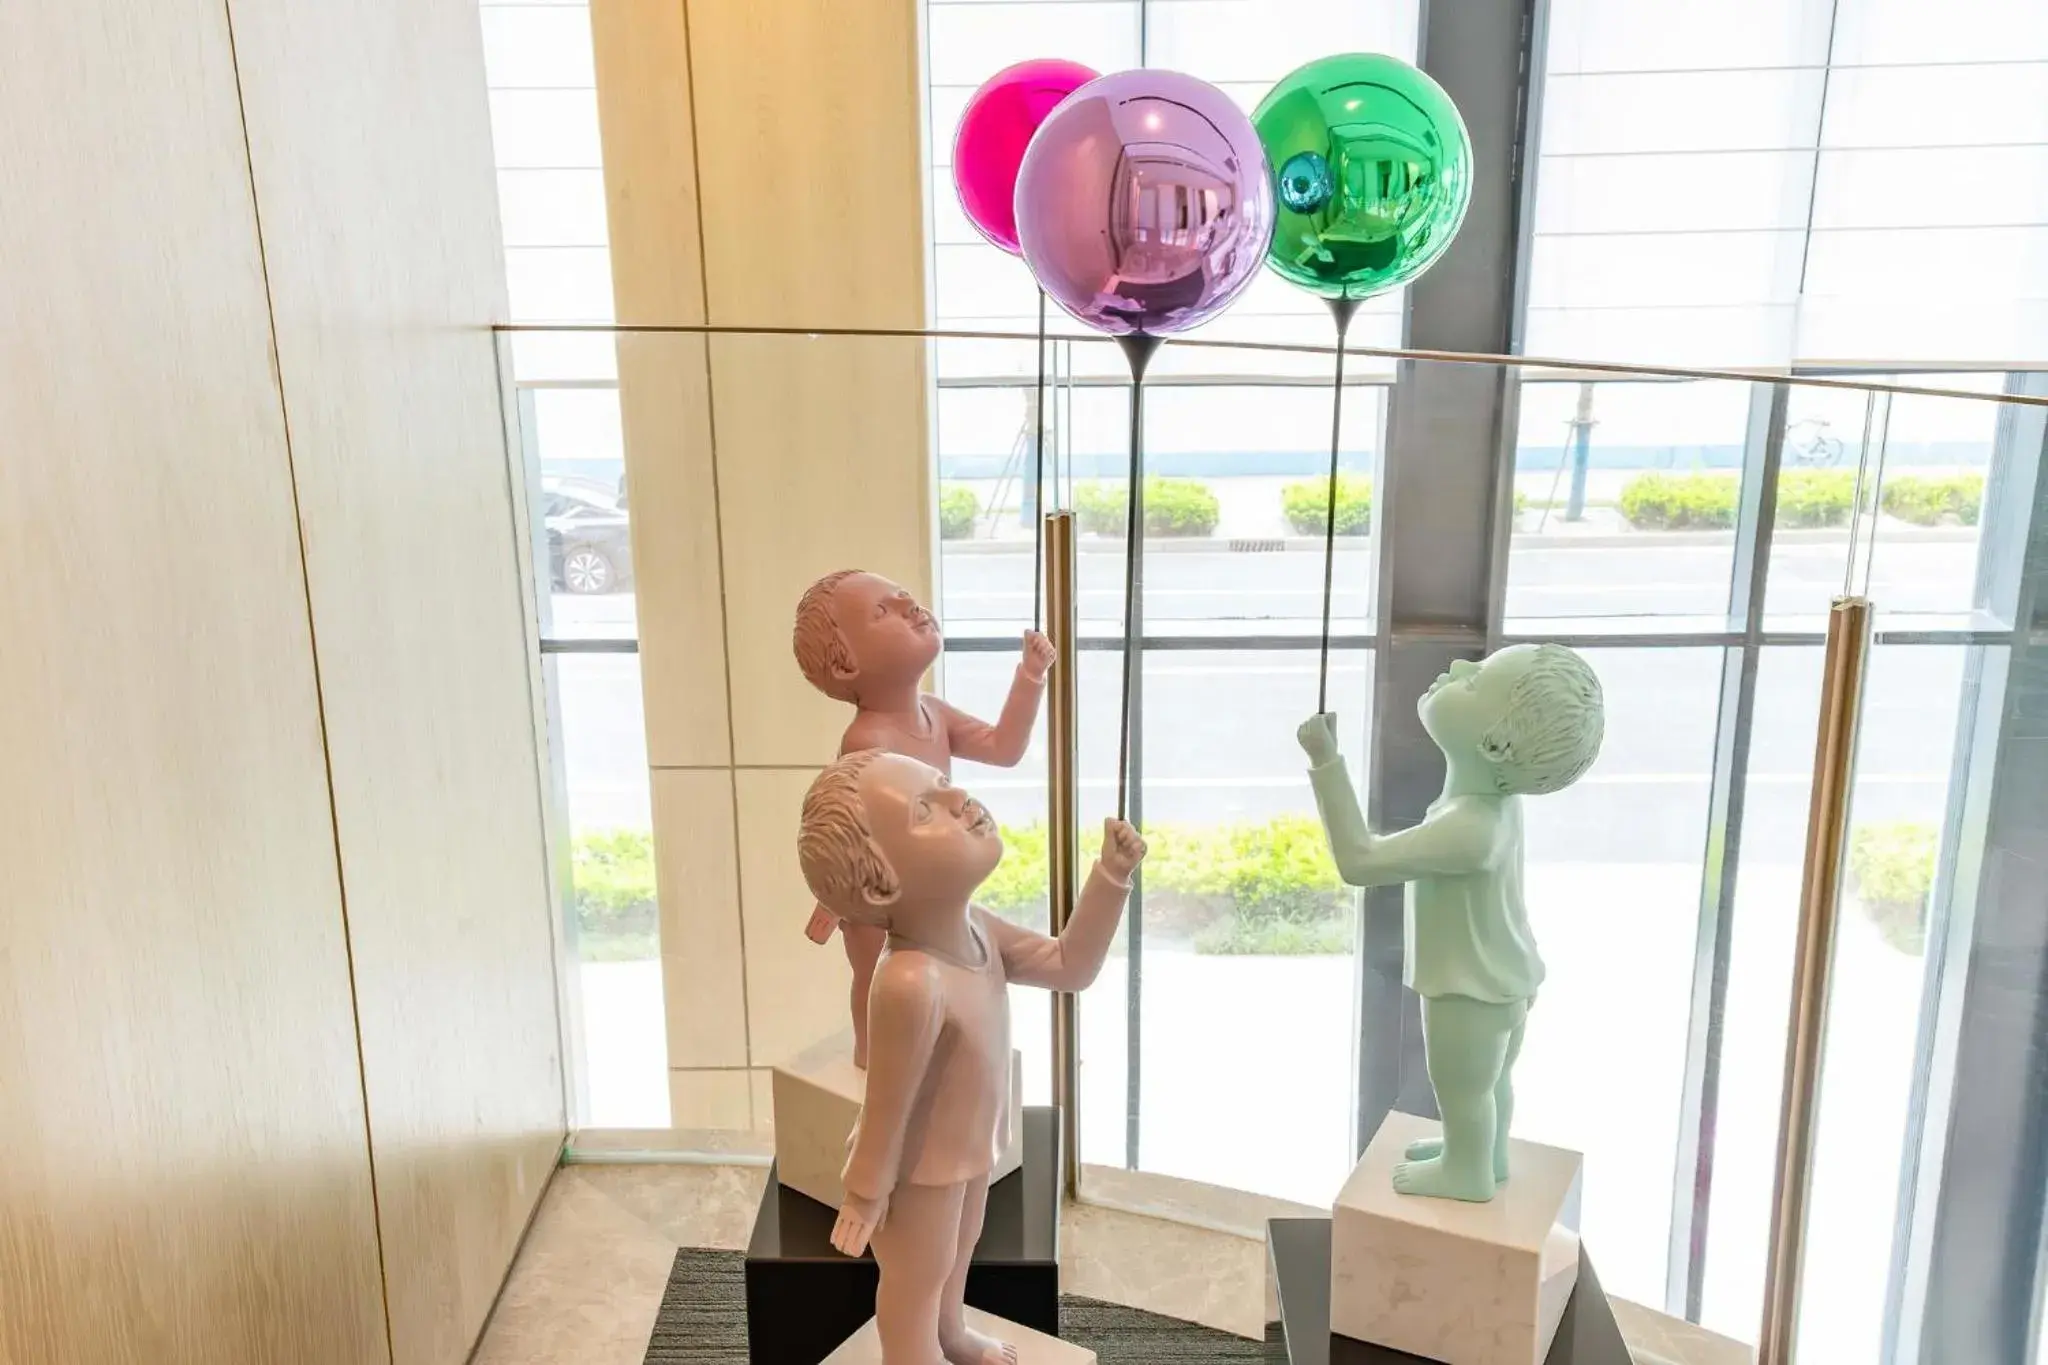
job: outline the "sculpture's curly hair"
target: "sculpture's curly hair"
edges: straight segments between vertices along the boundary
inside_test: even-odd
[[[804,879],[819,903],[846,921],[883,928],[889,927],[887,905],[899,895],[900,885],[893,869],[874,843],[859,788],[862,772],[885,751],[872,749],[845,754],[822,771],[809,788],[802,804],[797,854]]]
[[[1567,787],[1584,774],[1598,756],[1604,736],[1603,692],[1596,674],[1578,653],[1562,645],[1542,644],[1527,671],[1511,691],[1503,718],[1480,737],[1479,750],[1494,766],[1498,790],[1510,794],[1549,794]]]
[[[842,581],[863,571],[843,570],[824,575],[808,587],[798,602],[793,633],[793,649],[801,672],[813,686],[837,701],[857,702],[856,692],[842,673],[852,670],[856,664],[847,641],[832,615],[833,597]]]

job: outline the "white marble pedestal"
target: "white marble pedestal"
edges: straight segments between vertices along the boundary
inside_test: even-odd
[[[1390,1180],[1410,1141],[1440,1134],[1436,1122],[1397,1112],[1388,1116],[1344,1187],[1333,1208],[1330,1329],[1336,1334],[1454,1365],[1539,1365],[1547,1355],[1577,1278],[1582,1157],[1574,1152],[1515,1140],[1510,1149],[1511,1178],[1488,1204],[1398,1194]]]
[[[771,1079],[777,1176],[781,1184],[835,1209],[843,1202],[842,1171],[848,1155],[848,1140],[859,1114],[864,1093],[865,1073],[853,1065],[850,1030],[828,1039],[773,1070]],[[991,1184],[1021,1168],[1023,1156],[1022,1127],[1021,1054],[1012,1054],[1010,1129],[1003,1153],[990,1175]]]
[[[1016,1347],[1019,1365],[1096,1365],[1098,1358],[1094,1351],[1063,1341],[970,1307],[965,1311],[969,1328]],[[826,1358],[822,1365],[880,1365],[882,1354],[875,1320],[871,1317],[864,1326]]]

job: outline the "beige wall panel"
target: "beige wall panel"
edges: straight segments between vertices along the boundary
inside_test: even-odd
[[[687,0],[709,321],[725,325],[915,328],[927,323],[918,0],[774,0]],[[764,175],[773,181],[764,204]]]
[[[811,689],[794,664],[790,638],[794,609],[803,589],[824,572],[862,567],[893,577],[930,603],[932,579],[924,342],[901,338],[713,337],[712,366],[722,519],[735,755],[739,765],[819,766],[833,756],[847,720],[846,708]]]
[[[719,502],[711,436],[706,338],[692,335],[646,334],[619,338],[620,399],[630,504],[643,697],[649,761],[652,766],[714,766],[732,763],[732,750],[720,558]]]
[[[634,561],[649,758],[654,767],[730,764],[731,747],[706,351],[702,337],[668,334],[620,336],[618,350],[625,457],[633,511]],[[686,24],[683,0],[597,0],[591,10],[604,155],[616,316],[621,323],[688,324],[704,320]]]
[[[684,0],[592,0],[590,8],[604,166],[630,172],[605,176],[617,322],[624,324],[697,324],[705,321],[702,250],[699,229],[688,27]]]
[[[802,932],[813,905],[797,864],[795,848],[800,806],[815,769],[743,769],[736,773],[752,1061],[756,1067],[772,1067],[849,1025],[850,973],[839,938],[823,946],[812,943]]]
[[[0,6],[0,543],[0,862],[0,1145],[0,1361],[8,1365],[359,1365],[386,1360],[370,1178],[336,867],[297,538],[226,18],[219,3],[75,0]]]
[[[490,322],[501,316],[503,286],[478,16],[472,0],[367,0],[347,5],[230,0],[275,317],[281,379],[298,478],[350,930],[397,1365],[459,1365],[472,1347],[558,1152],[565,1125],[550,923],[523,617]]]
[[[743,1069],[731,1070],[670,1070],[671,1126],[678,1129],[711,1130],[748,1130],[752,1123],[751,1095],[748,1072]]]
[[[651,777],[669,1064],[673,1068],[740,1067],[748,1064],[743,950],[732,772],[722,769],[656,770]]]

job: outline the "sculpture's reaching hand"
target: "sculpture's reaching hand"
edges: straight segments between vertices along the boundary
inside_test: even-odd
[[[1336,734],[1334,713],[1323,712],[1304,721],[1297,731],[1298,741],[1314,766],[1322,766],[1338,758],[1340,753]]]
[[[1128,823],[1112,817],[1105,820],[1102,846],[1099,858],[1103,870],[1118,881],[1128,883],[1134,871],[1146,855],[1147,845],[1136,829]]]

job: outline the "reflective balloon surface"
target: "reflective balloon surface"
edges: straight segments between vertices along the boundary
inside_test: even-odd
[[[1074,317],[1103,332],[1172,333],[1198,325],[1226,308],[1256,274],[1273,230],[1272,179],[1251,123],[1224,92],[1195,78],[1165,70],[1139,69],[1102,77],[1076,91],[1043,124],[1026,153],[1017,186],[1016,213],[1022,253],[1042,288]]]
[[[957,127],[952,164],[956,190],[967,219],[993,244],[1015,255],[1019,251],[1014,206],[1017,177],[1028,143],[1049,114],[1072,92],[1098,77],[1095,70],[1063,59],[1035,59],[1012,65],[989,79],[970,97]]]
[[[1277,168],[1278,220],[1267,261],[1278,274],[1323,297],[1360,299],[1409,282],[1444,254],[1462,222],[1471,194],[1471,152],[1466,127],[1447,93],[1429,76],[1400,60],[1380,54],[1340,54],[1312,61],[1286,77],[1263,99],[1252,117],[1269,162]]]

